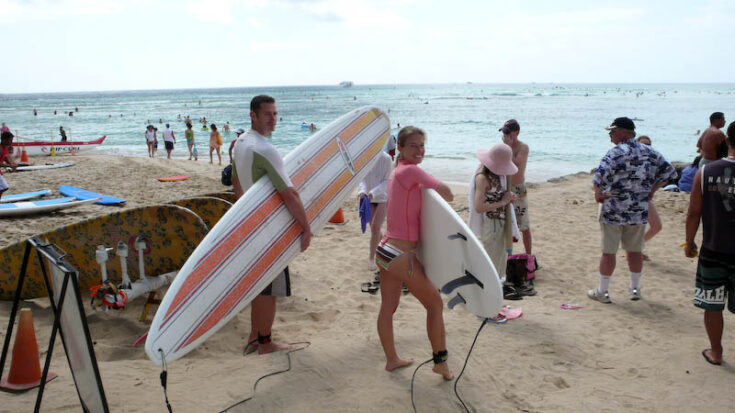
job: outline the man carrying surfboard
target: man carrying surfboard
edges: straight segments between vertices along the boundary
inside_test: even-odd
[[[275,99],[269,96],[260,95],[253,98],[250,104],[251,130],[239,136],[235,143],[232,173],[232,182],[236,196],[240,198],[260,177],[267,176],[281,196],[288,210],[302,228],[301,247],[302,252],[308,248],[312,235],[311,230],[302,201],[284,168],[282,157],[274,146],[268,141],[276,127],[278,115]],[[292,349],[291,345],[271,341],[271,331],[276,312],[276,297],[291,296],[288,267],[286,267],[261,294],[251,302],[251,332],[248,342],[257,347],[259,354]]]

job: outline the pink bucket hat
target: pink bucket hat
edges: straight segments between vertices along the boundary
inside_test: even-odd
[[[485,166],[492,172],[498,175],[513,175],[517,173],[519,169],[512,163],[512,149],[507,144],[499,143],[488,150],[480,149],[476,150],[476,154],[481,163]]]

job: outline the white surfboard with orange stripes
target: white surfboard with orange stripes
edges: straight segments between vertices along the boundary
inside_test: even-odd
[[[183,266],[163,299],[150,328],[145,346],[147,354],[155,363],[170,362],[188,353],[217,331],[246,306],[281,272],[300,251],[301,228],[287,209],[281,197],[267,177],[263,177],[240,198],[210,231]],[[286,171],[302,200],[313,232],[319,231],[371,169],[389,136],[390,122],[386,114],[374,107],[364,107],[344,115],[316,133],[288,154],[284,160]]]

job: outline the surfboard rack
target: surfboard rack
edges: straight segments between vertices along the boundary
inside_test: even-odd
[[[471,273],[465,269],[465,275],[454,279],[445,284],[441,289],[441,292],[448,295],[457,288],[466,285],[477,284],[480,288],[484,289],[484,284],[476,277]]]
[[[53,324],[35,405],[34,412],[39,412],[57,334],[61,334],[66,356],[83,410],[108,413],[109,411],[84,310],[82,304],[77,277],[78,271],[63,259],[63,255],[59,253],[56,245],[41,241],[38,237],[32,237],[27,241],[20,273],[16,287],[6,335],[0,359],[0,375],[4,369],[6,358],[10,345],[11,336],[32,251],[35,249],[53,313]],[[47,272],[45,261],[48,261],[49,267]]]
[[[465,241],[467,241],[467,237],[465,235],[458,232],[455,234],[450,235],[449,234],[448,239],[452,240],[457,239],[461,239]]]

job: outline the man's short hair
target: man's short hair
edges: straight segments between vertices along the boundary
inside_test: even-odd
[[[275,99],[270,96],[266,95],[258,95],[253,98],[250,103],[250,110],[253,112],[258,113],[258,111],[263,103],[275,103]]]
[[[710,123],[713,124],[717,121],[724,120],[724,113],[722,112],[715,112],[710,115]]]
[[[13,138],[14,138],[14,136],[11,132],[7,131],[3,131],[0,137],[1,140],[9,140]]]
[[[735,148],[735,122],[731,122],[727,129],[727,137],[731,148]],[[3,134],[6,133],[5,131]]]

